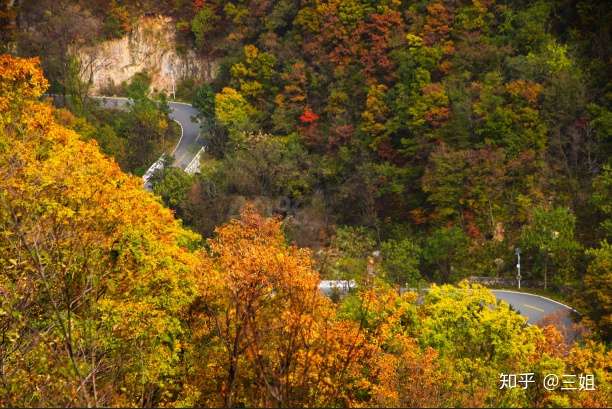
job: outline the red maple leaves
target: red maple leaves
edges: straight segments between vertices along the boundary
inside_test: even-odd
[[[314,112],[308,107],[306,107],[303,112],[300,116],[299,118],[301,122],[306,124],[310,124],[317,121],[320,117],[319,115]]]

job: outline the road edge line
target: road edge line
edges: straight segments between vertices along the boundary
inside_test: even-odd
[[[179,125],[181,130],[181,135],[178,141],[170,155],[174,156],[174,154],[178,148],[182,140],[184,133],[184,129],[181,123],[177,119],[173,118],[170,118]],[[110,96],[101,96],[93,95],[90,97],[97,99],[103,99],[115,100],[119,99],[123,100],[127,100],[131,99],[126,97]],[[178,102],[170,102],[172,103],[176,103],[193,107],[192,105],[186,103]]]
[[[546,300],[560,305],[570,310],[571,310],[580,315],[582,315],[582,314],[572,307],[542,295],[529,293],[510,290],[506,290],[490,289],[490,291],[494,293],[497,292],[502,292],[518,294],[525,295],[525,294],[531,296],[538,297]]]
[[[184,130],[182,124],[177,120],[173,118],[171,118],[173,121],[179,124],[181,131],[181,135],[171,154],[173,157],[174,155],[174,154],[178,148],[182,140],[184,134]]]
[[[169,104],[178,104],[185,105],[189,106],[193,108],[193,105],[189,103],[178,101],[169,101]]]

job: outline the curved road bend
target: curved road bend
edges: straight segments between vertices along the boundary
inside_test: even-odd
[[[572,315],[577,312],[568,306],[542,296],[508,290],[491,290],[498,300],[506,301],[515,311],[527,318],[530,324],[535,324],[548,316],[556,316],[566,328],[571,329],[573,324]],[[170,118],[178,122],[182,128],[182,135],[173,153],[175,160],[173,165],[184,170],[196,156],[203,144],[199,139],[200,124],[194,119],[199,112],[189,104],[177,102],[168,102],[171,109]],[[109,108],[121,108],[127,105],[128,99],[120,97],[94,97],[102,101],[103,105]],[[331,293],[331,287],[344,287],[345,285],[331,281],[323,281],[319,288],[325,293]],[[351,283],[349,287],[355,285]]]
[[[182,135],[173,152],[174,160],[173,166],[178,167],[184,170],[198,153],[204,142],[199,140],[200,126],[196,118],[198,111],[189,104],[178,102],[169,102],[168,104],[171,110],[169,117],[179,123],[182,129]],[[101,101],[104,107],[121,109],[126,106],[129,100],[123,97],[117,97],[95,96],[94,98]]]
[[[508,290],[498,290],[490,289],[496,298],[507,303],[518,313],[526,317],[530,324],[537,324],[543,319],[547,317],[555,318],[559,320],[558,324],[564,327],[567,336],[571,339],[576,335],[573,326],[573,315],[577,313],[573,308],[561,303],[539,295]],[[345,294],[350,289],[356,288],[356,283],[353,281],[337,280],[322,280],[319,285],[319,290],[326,294],[329,295],[335,290]]]
[[[554,316],[559,319],[564,326],[570,328],[573,323],[572,315],[577,313],[574,309],[566,305],[551,299],[538,295],[509,290],[491,290],[498,300],[502,300],[509,304],[512,308],[520,314],[528,318],[528,323],[535,324],[547,317]]]

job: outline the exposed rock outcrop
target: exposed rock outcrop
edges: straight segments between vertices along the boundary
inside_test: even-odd
[[[155,90],[171,92],[173,85],[183,78],[190,77],[209,81],[215,76],[218,66],[216,62],[203,59],[190,50],[184,53],[178,53],[176,49],[176,32],[173,20],[167,17],[143,17],[132,32],[120,39],[107,41],[92,47],[79,50],[78,54],[84,68],[82,74],[85,80],[92,82],[91,92],[98,93],[108,88],[128,80],[136,73],[146,71],[152,79],[151,87]]]

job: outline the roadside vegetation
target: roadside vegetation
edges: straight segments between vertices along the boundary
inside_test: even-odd
[[[354,279],[374,250],[384,254],[380,261],[390,284],[399,285],[423,282],[456,283],[470,276],[514,278],[516,261],[515,249],[521,247],[523,279],[559,295],[589,314],[591,328],[605,340],[610,340],[611,303],[610,246],[611,146],[609,6],[604,2],[579,1],[469,2],[317,1],[303,5],[293,1],[268,2],[174,1],[107,2],[70,0],[15,3],[4,16],[5,50],[39,57],[53,93],[65,95],[77,122],[86,119],[79,132],[97,140],[104,152],[116,159],[124,170],[140,175],[163,151],[168,151],[175,134],[163,103],[157,107],[150,100],[163,98],[148,91],[146,72],[108,92],[134,96],[137,101],[127,113],[106,113],[90,108],[87,64],[69,51],[128,35],[142,17],[160,14],[172,17],[177,30],[177,50],[189,50],[220,67],[216,78],[208,85],[199,78],[176,78],[176,96],[198,108],[208,148],[200,175],[190,176],[171,169],[158,177],[155,190],[189,227],[208,238],[216,227],[238,216],[244,203],[253,201],[263,214],[281,216],[288,241],[313,250],[323,278]]]
[[[0,406],[243,406],[468,406],[606,406],[610,396],[609,367],[610,353],[605,346],[585,337],[580,344],[568,345],[554,326],[533,327],[484,288],[467,284],[434,286],[419,303],[415,293],[398,294],[382,277],[369,276],[360,290],[336,304],[319,292],[319,274],[311,251],[287,243],[280,220],[260,216],[253,206],[245,206],[240,217],[218,227],[208,241],[186,228],[154,196],[142,189],[140,178],[128,175],[99,150],[98,144],[59,124],[53,107],[38,100],[48,85],[36,61],[5,56],[0,56],[0,169],[0,272]],[[547,373],[587,373],[597,378],[597,389],[572,392],[548,391],[540,387],[508,389],[498,387],[500,374],[529,370],[540,383]],[[340,242],[359,254],[356,241]],[[347,237],[360,231],[346,231]]]
[[[383,1],[355,0],[270,1],[252,0],[40,0],[35,2],[0,0],[0,406],[163,406],[568,407],[609,407],[612,322],[612,116],[610,3],[590,0]],[[150,73],[143,72],[103,91],[131,99],[126,109],[108,109],[91,97],[93,63],[77,59],[75,50],[129,35],[142,19],[154,15],[170,16],[178,34],[176,48],[219,66],[215,79],[176,78],[175,97],[196,107],[207,148],[197,175],[168,166],[153,177],[152,194],[143,190],[141,176],[160,155],[172,152],[181,132],[170,118],[167,93],[151,89]],[[518,248],[525,291],[558,300],[582,312],[579,338],[569,341],[552,318],[534,327],[469,277],[514,280]],[[548,373],[595,375],[596,390],[548,391],[541,384]],[[345,296],[324,297],[317,288],[320,280],[356,280],[358,289]],[[500,389],[500,374],[533,372],[536,382],[528,388]],[[431,287],[421,296],[400,289]]]
[[[135,76],[129,84],[124,84],[122,94],[131,100],[127,107],[115,108],[102,105],[99,100],[88,98],[77,108],[74,98],[66,98],[66,109],[57,112],[58,119],[66,126],[78,132],[86,139],[95,139],[104,153],[114,158],[123,170],[140,176],[163,154],[171,154],[179,139],[181,131],[180,126],[169,118],[170,109],[165,94],[150,94],[150,79],[143,73]]]

